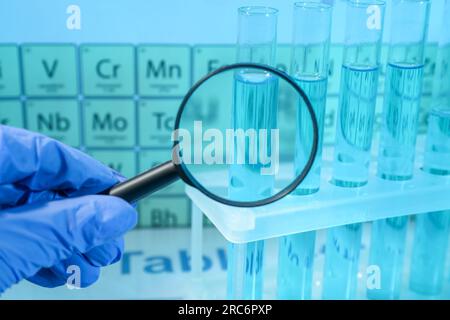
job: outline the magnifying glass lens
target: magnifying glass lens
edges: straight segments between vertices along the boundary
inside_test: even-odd
[[[279,74],[258,68],[240,67],[220,72],[201,83],[186,101],[179,114],[173,138],[177,141],[178,164],[191,184],[202,192],[219,201],[232,203],[264,202],[292,186],[302,174],[309,170],[315,153],[315,134],[312,115],[298,89],[293,82]]]

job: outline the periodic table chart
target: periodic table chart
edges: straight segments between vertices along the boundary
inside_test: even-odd
[[[0,36],[0,123],[40,132],[81,150],[130,177],[170,158],[170,136],[179,103],[192,84],[202,76],[220,66],[235,62],[236,8],[249,1],[215,1],[197,0],[147,1],[139,0],[95,1],[19,0],[12,3],[4,1],[0,4],[0,27],[3,32]],[[140,202],[139,228],[186,227],[190,225],[190,202],[183,193],[183,184],[179,182]],[[334,30],[330,56],[329,85],[324,140],[326,144],[333,144],[340,82],[340,65],[344,49],[338,38],[339,30]],[[280,9],[280,30],[277,67],[289,72],[291,49],[289,45],[292,7],[293,1],[256,1],[255,4],[275,6]],[[436,35],[431,35],[426,49],[424,86],[420,122],[421,133],[426,130],[426,110],[430,106],[437,49]],[[219,90],[200,103],[214,103],[219,110],[222,99]],[[384,79],[382,71],[377,108],[381,112]],[[382,49],[382,66],[387,60],[387,44]],[[437,16],[438,6],[434,6],[432,15]],[[338,7],[333,15],[339,18]]]

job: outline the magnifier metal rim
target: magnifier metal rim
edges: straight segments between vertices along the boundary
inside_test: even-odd
[[[227,65],[219,68],[205,76],[192,86],[181,102],[175,121],[174,130],[174,138],[173,151],[178,150],[178,131],[180,124],[182,114],[188,101],[198,88],[202,86],[206,81],[220,73],[236,69],[258,69],[272,73],[283,79],[293,86],[300,95],[305,103],[312,120],[313,132],[313,139],[312,150],[309,158],[305,166],[302,171],[293,182],[272,196],[267,198],[255,201],[236,201],[223,198],[209,191],[193,177],[181,159],[178,152],[173,152],[172,156],[172,160],[179,174],[183,181],[195,188],[210,198],[223,204],[238,207],[256,207],[269,204],[281,199],[293,191],[306,177],[313,165],[318,149],[319,132],[317,119],[314,110],[310,101],[306,94],[302,89],[289,75],[282,71],[266,65],[253,63],[237,63],[235,64]]]

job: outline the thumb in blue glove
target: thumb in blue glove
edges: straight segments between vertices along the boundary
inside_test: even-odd
[[[117,173],[97,161],[78,151],[46,137],[23,130],[0,126],[0,293],[24,278],[42,286],[53,287],[65,284],[69,276],[68,267],[75,265],[80,269],[80,283],[82,287],[88,286],[97,280],[102,267],[120,260],[123,250],[123,234],[135,225],[137,217],[133,207],[121,199],[109,196],[89,195],[97,193],[119,182],[121,178]]]

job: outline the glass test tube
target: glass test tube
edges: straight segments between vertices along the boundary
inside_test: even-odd
[[[329,229],[327,232],[323,286],[322,297],[324,299],[338,300],[349,299],[354,299],[356,295],[358,269],[363,225],[361,223],[357,223]]]
[[[384,179],[401,181],[411,179],[413,174],[419,109],[422,89],[424,58],[424,45],[428,29],[429,11],[430,4],[429,0],[397,0],[392,2],[390,34],[390,43],[386,75],[381,138],[378,159],[378,175]]]
[[[291,64],[291,74],[299,86],[304,90],[313,106],[319,126],[319,147],[315,161],[310,172],[306,178],[294,192],[294,194],[302,195],[315,193],[319,190],[320,182],[320,173],[322,153],[323,129],[326,101],[327,92],[329,57],[332,7],[326,4],[310,1],[294,3],[294,19],[293,42]],[[311,150],[311,143],[304,143],[311,140],[312,125],[309,114],[302,100],[297,109],[297,145],[295,157],[297,174],[302,170]]]
[[[351,0],[346,2],[346,11],[345,48],[341,74],[341,84],[337,122],[336,141],[333,168],[333,183],[342,187],[359,187],[367,184],[372,139],[380,60],[380,55],[385,5],[383,1],[370,0],[364,1],[355,1]],[[324,280],[324,285],[322,295],[324,299],[352,299],[356,296],[357,279],[362,230],[362,224],[352,224],[329,229],[327,235]]]
[[[380,288],[367,289],[367,297],[370,299],[380,299],[384,300],[391,299],[399,299],[402,285],[403,267],[406,235],[408,226],[408,216],[391,218],[372,222],[370,251],[369,256],[369,266],[377,266],[380,273]]]
[[[411,179],[413,175],[415,150],[422,85],[423,69],[424,44],[428,28],[429,0],[397,0],[392,3],[390,32],[391,36],[386,77],[382,128],[378,158],[378,174],[382,179],[401,181]],[[371,250],[368,264],[378,266],[381,273],[381,287],[367,291],[368,298],[375,299],[398,299],[400,295],[404,257],[406,235],[408,224],[408,216],[377,220],[372,225]]]
[[[434,81],[432,106],[429,115],[427,139],[423,170],[429,173],[439,175],[450,175],[450,18],[450,0],[446,0],[444,10],[440,42],[437,57],[436,71]],[[416,221],[410,275],[410,288],[416,292],[427,295],[436,295],[441,293],[444,280],[445,263],[448,252],[448,238],[450,230],[450,211],[445,211],[416,215]]]
[[[234,129],[271,129],[276,127],[278,83],[278,78],[263,76],[254,73],[237,72],[235,76],[233,111],[232,120]],[[276,55],[277,9],[265,7],[243,7],[238,10],[239,22],[239,29],[237,49],[237,62],[247,62],[260,63],[274,66]],[[227,293],[229,299],[261,299],[263,288],[264,241],[258,241],[244,244],[229,244],[228,249],[228,282]],[[255,170],[255,165],[243,166],[230,166],[229,176],[230,181],[229,194],[232,199],[250,201],[261,197],[260,193],[264,193],[269,190],[259,190],[258,186],[274,185],[274,176],[254,174],[260,170]],[[264,181],[271,178],[272,181]]]
[[[424,295],[437,295],[441,293],[444,284],[445,266],[446,259],[448,252],[448,241],[450,229],[450,211],[442,211],[416,215],[416,223],[411,261],[409,284],[411,290]]]
[[[323,135],[323,127],[327,94],[328,72],[332,6],[312,1],[303,1],[294,4],[293,41],[291,67],[291,74],[308,96],[314,109],[319,125],[319,149],[312,169],[307,177],[293,193],[297,195],[303,195],[315,193],[319,190],[320,182],[320,171]],[[314,231],[279,238],[279,249],[277,295],[279,299],[310,299],[312,291],[313,265],[316,233]],[[297,107],[297,129],[296,134],[298,139],[295,158],[298,170],[302,170],[304,165],[308,158],[312,146],[304,141],[312,141],[311,132],[310,116],[302,100]]]
[[[337,119],[336,138],[333,168],[333,184],[344,187],[359,187],[367,184],[370,160],[378,83],[385,3],[381,1],[369,1],[347,1],[347,19],[344,55],[344,60],[342,65],[339,104]]]
[[[446,175],[450,174],[450,18],[450,0],[446,0],[444,10],[442,27],[441,28],[441,38],[439,44],[433,90],[432,105],[428,120],[428,130],[424,164],[424,170],[430,173],[441,175]]]

